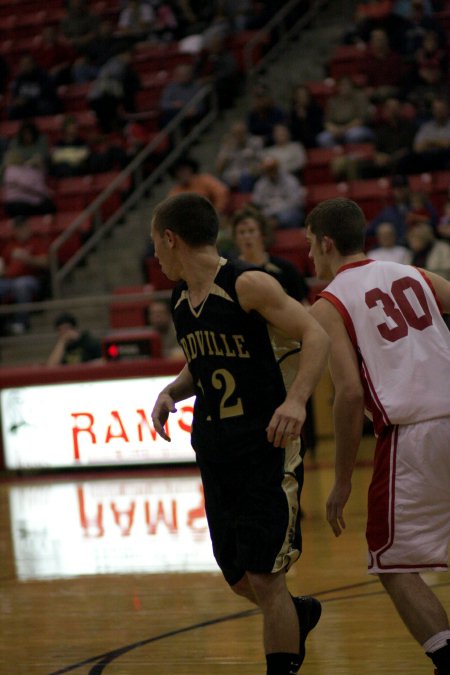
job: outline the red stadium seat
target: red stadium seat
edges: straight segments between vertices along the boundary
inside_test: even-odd
[[[350,185],[348,197],[354,200],[360,206],[368,220],[372,219],[386,204],[389,200],[391,196],[391,189],[389,180],[384,177],[379,179],[374,179],[353,181]]]
[[[309,245],[306,239],[306,233],[303,227],[298,229],[276,230],[274,235],[274,239],[269,248],[269,252],[273,255],[289,260],[304,276],[310,277],[315,275],[313,260],[309,258]]]
[[[132,300],[133,301],[111,303],[109,307],[109,324],[111,328],[143,327],[148,325],[148,308],[150,303],[148,299]],[[139,285],[141,286],[123,287],[118,287],[113,290],[113,295],[118,295],[122,296],[127,295],[148,292],[152,290],[151,286],[147,285]]]

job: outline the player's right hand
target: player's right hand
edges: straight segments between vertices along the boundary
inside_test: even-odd
[[[165,425],[170,413],[176,412],[175,404],[171,396],[167,393],[163,391],[159,395],[152,411],[151,416],[155,431],[165,440],[170,442],[171,440],[167,433],[166,434]]]
[[[350,481],[346,482],[336,482],[331,491],[326,504],[326,514],[327,520],[336,537],[341,535],[346,526],[343,515],[343,511],[350,495],[352,486]]]

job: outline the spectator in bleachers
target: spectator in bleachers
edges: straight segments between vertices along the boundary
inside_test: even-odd
[[[66,7],[66,13],[61,23],[61,31],[70,45],[79,53],[84,53],[95,41],[97,37],[99,28],[99,17],[90,11],[88,4],[85,0],[67,0]]]
[[[276,124],[287,122],[287,115],[281,107],[275,104],[271,91],[267,85],[260,83],[253,88],[252,95],[252,99],[247,117],[247,123],[249,131],[252,135],[260,136],[263,140],[265,145],[270,145],[273,141],[273,129]]]
[[[0,261],[0,302],[11,301],[15,303],[28,303],[38,298],[45,289],[48,271],[48,242],[42,237],[34,234],[29,224],[25,218],[15,218],[13,226],[13,236],[3,249]],[[29,329],[30,321],[28,312],[19,312],[14,316],[12,324],[7,329],[13,334],[20,334]]]
[[[193,192],[207,198],[212,204],[220,215],[224,215],[229,205],[229,189],[226,185],[211,174],[204,172],[200,173],[198,162],[191,158],[187,157],[183,157],[176,162],[172,168],[172,174],[175,180],[175,184],[169,191],[168,196],[172,196],[186,192]]]
[[[412,257],[411,264],[417,267],[423,268],[430,271],[450,279],[450,245],[445,241],[436,239],[433,229],[429,223],[421,223],[414,226],[408,233],[407,238],[408,244],[412,252]]]
[[[257,208],[247,207],[236,212],[232,219],[232,228],[233,240],[240,258],[254,265],[261,267],[278,280],[288,295],[303,303],[308,305],[308,287],[304,278],[294,265],[290,261],[270,255],[267,249],[271,236],[271,227],[269,222]]]
[[[163,89],[160,101],[161,115],[161,125],[165,126],[180,112],[183,107],[189,103],[192,99],[201,89],[201,84],[194,77],[193,67],[188,64],[178,64],[174,71],[172,79]],[[205,106],[201,103],[194,106],[190,106],[188,115],[190,124],[186,125],[186,131],[190,127],[194,126],[203,113]]]
[[[201,0],[177,0],[176,4],[177,8],[181,31],[183,35],[188,35],[201,34],[209,26],[214,15],[214,3]]]
[[[42,39],[34,53],[37,64],[48,73],[53,82],[56,86],[69,83],[71,80],[71,67],[76,55],[74,51],[65,40],[61,39],[58,29],[53,25],[44,26],[42,33]]]
[[[274,144],[266,148],[264,152],[265,156],[274,157],[278,162],[281,169],[300,177],[307,161],[306,153],[302,144],[291,139],[291,134],[288,126],[284,124],[278,124],[274,126],[273,133]]]
[[[105,133],[119,130],[123,125],[121,112],[122,108],[127,113],[135,112],[135,96],[140,87],[140,80],[132,65],[132,51],[126,50],[109,59],[101,68],[88,93],[89,105],[95,112],[101,129]]]
[[[19,128],[17,133],[11,140],[9,144],[9,149],[19,151],[23,161],[28,161],[35,157],[39,157],[43,166],[47,165],[49,154],[48,140],[46,135],[41,133],[35,123],[31,120],[24,120]]]
[[[442,213],[439,218],[438,224],[436,230],[438,237],[445,240],[450,244],[450,198],[445,204],[443,208]]]
[[[202,83],[209,83],[214,87],[217,97],[218,105],[220,110],[227,109],[231,107],[239,90],[241,82],[241,78],[236,60],[233,54],[228,47],[224,37],[219,34],[214,34],[205,43],[205,47],[199,54],[194,67],[195,76]]]
[[[288,122],[292,135],[293,140],[300,142],[306,148],[310,148],[316,146],[316,139],[318,135],[323,129],[323,109],[313,98],[308,88],[304,84],[294,88],[291,102]]]
[[[411,259],[411,254],[408,248],[405,246],[397,244],[396,229],[390,222],[381,222],[376,229],[376,248],[369,250],[368,254],[368,258],[372,259],[405,264],[409,264]]]
[[[39,157],[35,156],[25,162],[19,150],[9,150],[6,154],[4,160],[3,183],[3,204],[5,212],[10,217],[40,215],[56,212],[56,208],[51,198],[51,194],[46,182],[46,174]]]
[[[53,115],[60,111],[61,105],[56,93],[55,87],[48,74],[36,64],[34,57],[30,54],[26,54],[21,58],[16,75],[11,83],[11,102],[9,110],[9,119],[23,119],[36,116],[45,115]]]
[[[439,44],[439,39],[438,35],[435,31],[429,30],[424,34],[422,43],[414,55],[412,70],[407,87],[408,97],[416,106],[423,118],[429,114],[431,102],[437,96],[448,96],[448,90],[447,76],[448,70],[448,59],[446,49]]]
[[[424,192],[418,191],[410,191],[410,208],[405,219],[408,231],[417,224],[425,222],[431,224],[431,215],[427,208],[428,199]],[[436,218],[434,223],[436,226]]]
[[[396,175],[391,178],[392,196],[392,203],[382,208],[369,224],[366,233],[369,236],[375,236],[377,226],[383,222],[390,222],[395,227],[398,243],[403,245],[406,243],[407,223],[407,216],[411,209],[411,204],[409,182],[408,177],[403,175]],[[437,213],[432,204],[427,200],[426,209],[433,228],[437,223]]]
[[[435,97],[432,102],[432,119],[422,124],[415,135],[413,145],[413,152],[406,156],[399,164],[399,170],[410,173],[418,173],[430,171],[445,170],[450,167],[450,113],[448,99],[441,97]]]
[[[408,15],[404,17],[399,37],[399,46],[403,53],[408,56],[412,56],[420,48],[425,32],[429,30],[435,31],[439,37],[439,44],[444,47],[446,42],[446,34],[436,18],[432,14],[425,12],[425,4],[424,0],[411,0],[410,9]]]
[[[57,340],[46,362],[46,366],[54,366],[62,364],[77,364],[100,360],[102,357],[101,344],[99,340],[93,336],[89,331],[79,329],[77,318],[70,313],[63,313],[55,319],[54,327],[57,334]]]
[[[79,134],[79,126],[75,117],[69,116],[64,119],[62,127],[62,135],[54,144],[50,153],[50,172],[52,176],[59,177],[78,176],[88,172],[91,151],[88,142]]]
[[[217,156],[216,169],[220,178],[232,189],[244,193],[251,192],[258,176],[262,157],[263,140],[259,137],[249,134],[245,121],[236,121],[223,139]]]
[[[113,23],[109,18],[104,18],[100,21],[95,40],[86,51],[87,62],[96,69],[93,79],[103,65],[110,59],[128,47],[127,40],[122,37],[115,32],[115,28]]]
[[[119,15],[117,27],[120,34],[128,37],[133,41],[145,40],[149,35],[155,18],[155,14],[152,6],[145,0],[126,0],[126,4],[122,9]]]
[[[163,300],[155,300],[151,302],[149,309],[149,326],[158,332],[161,338],[162,358],[173,360],[185,360],[184,354],[178,343],[174,325],[170,308],[170,303]]]
[[[391,49],[387,32],[381,29],[376,29],[371,32],[364,64],[364,73],[366,80],[366,92],[372,102],[379,102],[384,100],[389,96],[397,95],[400,82],[404,76],[404,67],[402,57]]]
[[[252,201],[270,221],[273,226],[280,229],[301,227],[303,225],[304,213],[305,190],[298,179],[293,175],[281,169],[276,159],[272,157],[266,157],[263,161],[261,167],[262,174],[256,183],[252,195]]]
[[[324,123],[324,130],[317,136],[317,144],[322,147],[331,147],[341,144],[361,143],[373,141],[374,133],[368,125],[370,114],[369,102],[364,92],[356,87],[350,77],[343,77],[338,81],[337,93],[329,98],[325,108]]]
[[[399,99],[394,97],[389,97],[381,107],[381,122],[374,127],[374,134],[375,152],[373,158],[359,161],[358,173],[363,178],[374,178],[399,173],[398,165],[400,160],[405,157],[411,152],[417,127],[415,120],[402,113],[402,105]]]
[[[222,0],[221,5],[223,11],[227,17],[233,31],[239,31],[244,30],[248,27],[248,23],[251,19],[254,3],[250,0]]]

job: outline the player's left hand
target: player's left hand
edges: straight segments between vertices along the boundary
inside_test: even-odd
[[[305,408],[296,402],[290,401],[286,401],[276,409],[271,419],[267,428],[267,437],[269,442],[273,444],[277,449],[279,447],[284,448],[289,440],[300,437],[301,430],[305,421],[306,413]]]

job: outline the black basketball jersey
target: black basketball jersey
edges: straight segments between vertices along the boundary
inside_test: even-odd
[[[299,344],[289,340],[279,347],[276,338],[264,319],[255,312],[248,313],[240,307],[235,288],[236,280],[241,273],[256,268],[241,261],[228,261],[222,259],[222,264],[217,274],[206,301],[197,308],[191,306],[186,283],[182,283],[174,289],[172,297],[172,310],[178,341],[183,349],[195,387],[196,398],[192,436],[192,443],[195,450],[212,459],[224,461],[251,451],[266,438],[266,428],[275,410],[284,400],[286,393],[286,384],[279,364],[279,360],[290,361],[284,357],[299,350]]]

